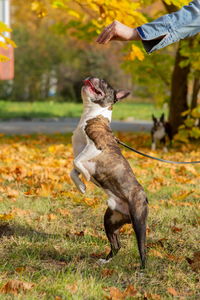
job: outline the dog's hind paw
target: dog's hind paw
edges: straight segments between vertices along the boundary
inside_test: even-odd
[[[98,263],[102,265],[105,264],[109,263],[111,261],[111,257],[110,259],[106,260],[108,259],[100,259],[99,258]]]

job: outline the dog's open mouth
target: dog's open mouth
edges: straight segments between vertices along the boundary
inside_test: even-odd
[[[99,95],[103,95],[103,93],[95,87],[89,79],[87,79],[83,81],[84,85],[89,87],[95,94]]]

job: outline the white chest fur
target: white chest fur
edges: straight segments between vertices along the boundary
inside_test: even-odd
[[[84,105],[84,110],[78,125],[74,132],[72,137],[72,141],[74,156],[77,157],[83,150],[90,141],[90,145],[91,147],[93,143],[93,148],[96,148],[93,142],[89,140],[88,136],[86,135],[85,128],[87,124],[87,121],[96,117],[99,115],[101,115],[111,121],[112,114],[112,110],[107,109],[109,108],[102,107],[97,104],[92,103],[94,104],[90,105],[89,104],[85,106]]]
[[[159,127],[158,129],[154,134],[154,138],[159,140],[163,138],[165,135],[165,128],[163,127]]]

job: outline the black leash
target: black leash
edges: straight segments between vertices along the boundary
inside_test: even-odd
[[[176,164],[199,164],[200,162],[200,161],[183,162],[179,162],[166,160],[159,158],[154,157],[147,154],[145,154],[129,146],[117,139],[117,142],[123,146],[136,153],[149,158],[163,162],[167,163]]]

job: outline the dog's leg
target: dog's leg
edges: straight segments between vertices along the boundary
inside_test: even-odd
[[[101,187],[101,186],[94,177],[91,177],[91,180],[96,186]]]
[[[151,150],[154,151],[156,150],[156,141],[152,136],[152,139]]]
[[[146,255],[145,247],[146,239],[146,222],[148,213],[147,200],[147,199],[144,192],[142,191],[141,191],[136,194],[135,194],[133,199],[129,202],[129,211],[131,219],[132,224],[135,232],[139,251],[141,260],[141,265],[143,269],[145,267]]]
[[[96,148],[94,144],[95,143],[89,142],[81,153],[75,158],[74,162],[74,166],[76,170],[84,176],[87,181],[90,181],[91,177],[91,175],[87,169],[86,167],[85,169],[84,162],[85,162],[89,161],[101,153],[101,151]]]
[[[70,172],[70,176],[72,180],[80,192],[84,194],[86,190],[86,188],[85,184],[81,181],[79,177],[80,173],[75,169],[74,169]]]
[[[163,150],[166,154],[168,151],[166,144],[166,137],[163,137],[160,142],[163,144]]]
[[[104,216],[104,225],[106,234],[111,246],[111,248],[110,252],[107,256],[106,259],[100,259],[101,264],[102,263],[106,263],[110,261],[114,255],[116,255],[119,250],[121,247],[120,242],[118,238],[118,231],[122,225],[129,223],[131,223],[129,216],[126,216],[118,212],[119,211],[112,210],[109,208],[107,208],[107,209]]]

